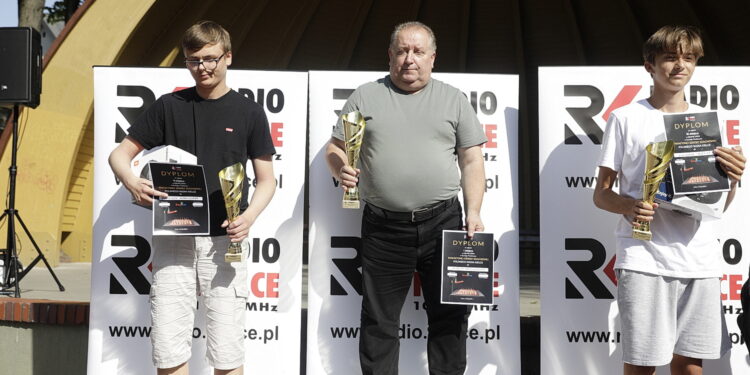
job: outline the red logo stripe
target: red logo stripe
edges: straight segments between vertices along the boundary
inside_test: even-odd
[[[640,90],[642,86],[638,85],[625,85],[622,89],[611,104],[604,113],[603,116],[604,121],[607,121],[610,114],[613,111],[632,102],[632,101]]]

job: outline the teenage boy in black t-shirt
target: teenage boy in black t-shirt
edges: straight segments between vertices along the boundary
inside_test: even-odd
[[[225,29],[212,21],[202,21],[188,28],[183,37],[182,45],[186,65],[196,83],[195,87],[164,95],[141,116],[129,130],[129,134],[111,154],[109,160],[113,171],[137,203],[150,207],[153,197],[166,197],[165,193],[154,190],[151,182],[132,174],[130,163],[141,150],[163,145],[174,145],[197,156],[198,163],[204,166],[211,210],[211,234],[203,237],[173,236],[153,236],[153,282],[150,301],[151,305],[153,360],[160,374],[188,374],[187,362],[191,353],[190,348],[197,294],[204,295],[207,319],[207,358],[216,374],[242,374],[244,359],[243,331],[245,304],[248,293],[246,263],[225,263],[224,256],[230,242],[244,242],[251,226],[272,198],[276,188],[271,157],[275,153],[264,111],[260,106],[229,88],[226,83],[226,71],[232,60],[230,38]],[[244,183],[242,213],[232,223],[228,222],[218,178],[219,170],[238,162],[245,164],[248,158],[251,162],[257,182],[249,204],[245,200],[248,195],[248,184]]]

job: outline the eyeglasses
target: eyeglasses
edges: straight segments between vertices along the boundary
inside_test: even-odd
[[[197,69],[201,64],[207,70],[214,70],[218,66],[218,62],[225,56],[226,52],[217,58],[211,59],[185,59],[185,63],[188,68],[193,69]]]

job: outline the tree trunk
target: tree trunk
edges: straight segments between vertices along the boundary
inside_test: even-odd
[[[19,26],[29,26],[41,32],[42,19],[43,13],[44,0],[18,0],[18,6]]]

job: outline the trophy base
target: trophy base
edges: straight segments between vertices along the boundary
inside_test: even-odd
[[[246,260],[246,256],[244,252],[240,252],[242,253],[229,253],[225,254],[225,262],[230,263],[238,262],[242,262]]]
[[[243,242],[232,243],[225,254],[225,262],[230,263],[243,262],[247,259],[248,255],[248,249],[246,244],[243,240]]]
[[[632,234],[632,238],[646,241],[650,241],[652,238],[652,233],[649,231],[640,230],[636,229],[633,229]]]
[[[359,209],[360,207],[360,203],[358,200],[354,201],[348,200],[343,200],[342,203],[342,208],[347,209]]]
[[[342,201],[342,208],[347,209],[359,209],[360,207],[359,191],[357,187],[353,187],[346,190],[343,196]]]

